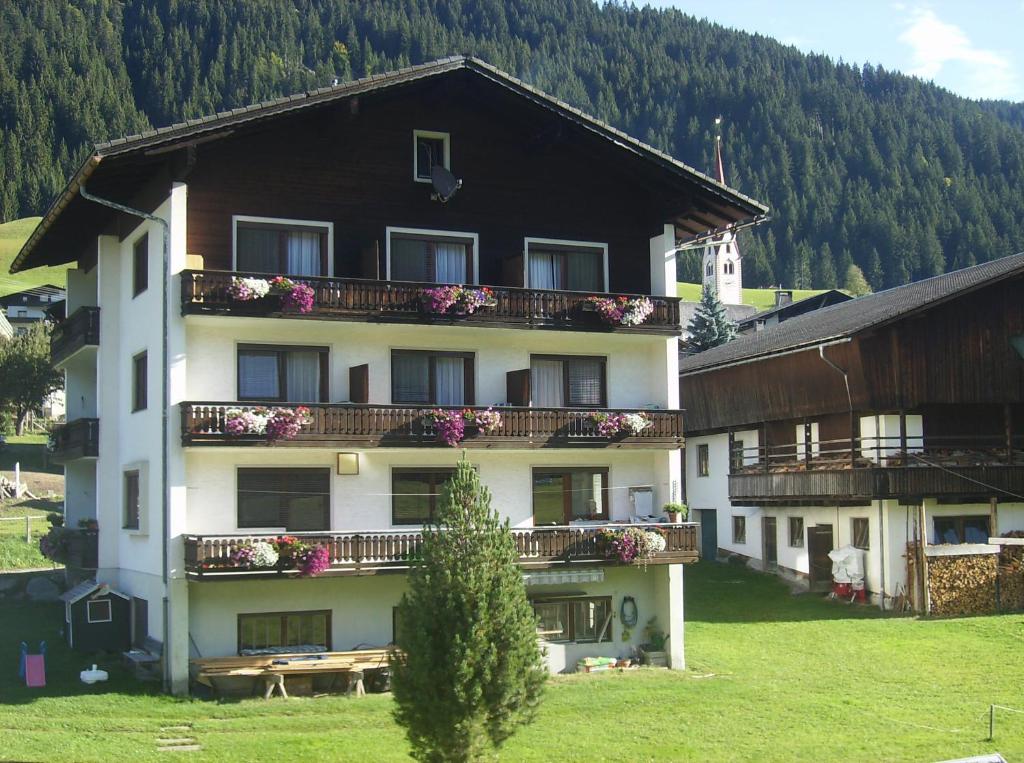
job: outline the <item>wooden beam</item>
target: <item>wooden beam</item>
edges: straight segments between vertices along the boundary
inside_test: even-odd
[[[927,519],[925,499],[922,498],[919,509],[919,542],[918,546],[920,562],[919,567],[921,575],[922,605],[922,614],[930,614],[930,600],[928,560],[926,550],[928,543]]]
[[[997,537],[999,536],[998,518],[998,499],[995,495],[990,498],[990,536]]]

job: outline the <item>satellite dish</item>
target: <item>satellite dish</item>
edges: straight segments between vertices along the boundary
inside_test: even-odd
[[[434,191],[432,194],[432,199],[438,200],[444,203],[448,202],[462,186],[462,180],[457,178],[449,171],[441,165],[435,164],[431,169],[431,180]]]

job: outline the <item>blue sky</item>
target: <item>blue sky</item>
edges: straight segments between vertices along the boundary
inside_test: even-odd
[[[783,0],[775,2],[744,0],[635,0],[639,6],[647,2],[656,7],[674,7],[699,18],[706,18],[725,26],[763,34],[807,52],[819,52],[850,63],[872,63],[920,77],[968,97],[1024,101],[1024,51],[1020,42],[1024,24],[1024,0],[969,0],[933,2],[870,0]]]

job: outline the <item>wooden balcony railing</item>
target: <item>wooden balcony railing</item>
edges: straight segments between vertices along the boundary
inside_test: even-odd
[[[99,420],[95,418],[80,418],[63,425],[56,426],[50,431],[49,446],[52,459],[59,464],[82,458],[94,458],[98,456],[98,448]]]
[[[661,529],[666,537],[666,548],[649,560],[649,564],[693,563],[698,557],[697,525],[693,524],[661,524],[646,525],[561,526],[513,530],[519,557],[519,564],[526,568],[539,569],[584,563],[590,565],[619,564],[618,560],[603,553],[597,540],[601,529],[622,530],[630,526]],[[328,551],[330,567],[326,575],[363,575],[407,570],[418,552],[423,535],[414,531],[383,531],[360,533],[288,533],[308,544],[324,546]],[[294,569],[267,568],[263,569],[238,568],[232,561],[232,555],[239,546],[255,541],[275,539],[274,535],[194,535],[185,537],[185,571],[192,578],[211,578],[297,575]]]
[[[99,307],[83,306],[55,326],[52,332],[50,341],[51,351],[51,362],[56,365],[62,362],[81,349],[88,346],[99,346]]]
[[[857,503],[878,499],[920,500],[924,497],[986,500],[991,497],[1013,498],[1024,493],[1024,437],[962,435],[937,437],[865,437],[850,439],[812,443],[809,449],[792,444],[738,449],[733,452],[729,488],[730,500],[739,503],[765,504],[795,502]]]
[[[445,284],[397,282],[357,279],[303,277],[292,279],[309,285],[314,291],[314,308],[305,316],[294,312],[282,313],[279,297],[272,297],[251,301],[239,301],[232,298],[229,292],[234,277],[271,277],[264,274],[242,273],[228,271],[186,270],[181,273],[182,314],[214,314],[252,316],[281,316],[335,320],[386,322],[407,322],[502,327],[537,328],[674,335],[681,334],[679,303],[677,298],[648,296],[654,307],[653,313],[639,326],[609,326],[602,321],[588,300],[589,296],[621,296],[577,292],[495,286],[492,290],[498,305],[480,309],[471,315],[461,317],[426,313],[421,306],[422,289]]]
[[[592,417],[594,411],[559,408],[500,407],[492,409],[501,414],[501,423],[496,432],[486,434],[470,424],[466,426],[466,436],[459,447],[488,448],[600,447],[677,449],[683,441],[683,412],[678,410],[615,409],[614,413],[643,413],[651,424],[638,434],[622,434],[610,437],[600,437]],[[311,422],[294,439],[275,441],[274,446],[311,447],[371,447],[448,446],[438,440],[436,431],[424,416],[433,406],[335,404],[309,404]],[[217,402],[182,402],[182,445],[250,445],[266,443],[266,438],[258,435],[233,436],[226,433],[227,413],[230,409],[251,410],[254,405]],[[469,407],[476,412],[484,407]]]

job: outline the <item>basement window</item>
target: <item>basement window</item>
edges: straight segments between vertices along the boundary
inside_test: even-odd
[[[414,148],[414,181],[426,183],[431,182],[431,172],[434,166],[439,165],[446,169],[450,170],[450,137],[449,133],[420,130],[413,130]]]
[[[317,646],[330,651],[331,614],[329,610],[274,613],[242,614],[237,615],[238,647],[239,652],[248,651],[255,653],[290,647],[307,646]]]

